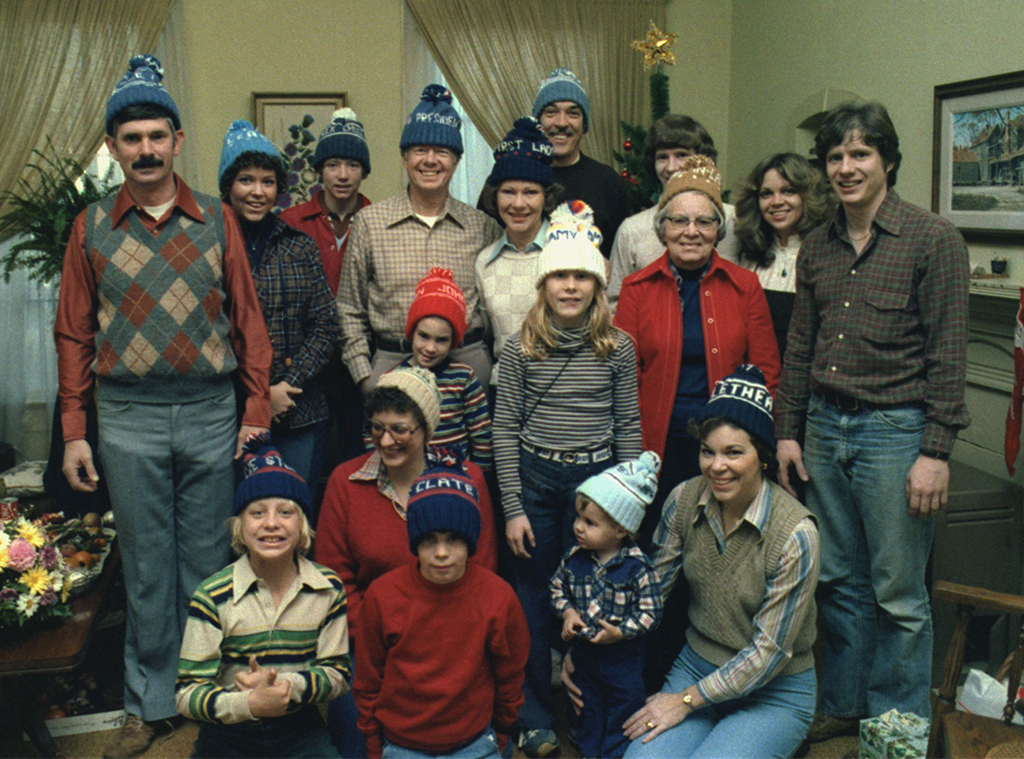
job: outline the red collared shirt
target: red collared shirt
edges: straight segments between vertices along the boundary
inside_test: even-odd
[[[285,223],[311,236],[317,244],[329,286],[333,295],[337,295],[342,262],[348,242],[351,220],[357,212],[372,203],[360,192],[355,210],[341,219],[329,211],[324,204],[321,191],[314,195],[311,200],[283,211],[280,217]],[[343,233],[339,246],[333,224],[339,224]]]

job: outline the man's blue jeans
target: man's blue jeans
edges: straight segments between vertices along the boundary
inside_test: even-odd
[[[817,606],[825,625],[822,690],[818,711],[837,717],[850,718],[879,715],[893,708],[929,718],[932,651],[932,624],[925,572],[932,544],[934,521],[909,516],[906,492],[907,474],[918,457],[924,426],[924,410],[912,406],[847,414],[812,394],[809,405],[803,458],[810,478],[806,491],[807,507],[817,518],[822,547]]]

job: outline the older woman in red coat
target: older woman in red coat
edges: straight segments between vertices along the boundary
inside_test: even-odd
[[[648,512],[639,535],[645,548],[657,523],[665,495],[679,482],[698,475],[699,442],[688,434],[688,421],[707,403],[712,388],[742,363],[755,363],[764,374],[773,394],[780,375],[780,360],[769,309],[756,274],[719,257],[714,248],[724,229],[720,174],[711,159],[700,155],[690,156],[668,182],[655,215],[655,229],[667,251],[657,261],[624,279],[614,323],[634,338],[639,368],[639,399],[644,447],[662,454],[661,492]]]

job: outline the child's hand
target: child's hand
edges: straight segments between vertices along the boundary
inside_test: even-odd
[[[261,682],[266,681],[275,670],[263,668],[258,665],[255,655],[250,655],[249,660],[250,671],[236,674],[235,679],[235,685],[239,691],[252,690]]]
[[[567,641],[571,640],[582,631],[585,626],[583,621],[577,610],[569,607],[563,614],[563,626],[561,634],[562,640]]]
[[[250,712],[255,718],[276,717],[284,715],[290,702],[291,690],[291,682],[284,678],[278,682],[276,670],[269,670],[270,674],[268,678],[249,691],[248,700]]]
[[[614,626],[603,620],[597,620],[602,628],[591,640],[592,643],[599,644],[609,644],[618,642],[624,639],[624,634],[618,626]]]

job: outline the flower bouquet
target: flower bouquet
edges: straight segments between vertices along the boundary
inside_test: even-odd
[[[62,555],[52,542],[42,526],[20,516],[0,523],[0,630],[19,630],[28,625],[36,625],[55,619],[70,617],[68,568]]]

